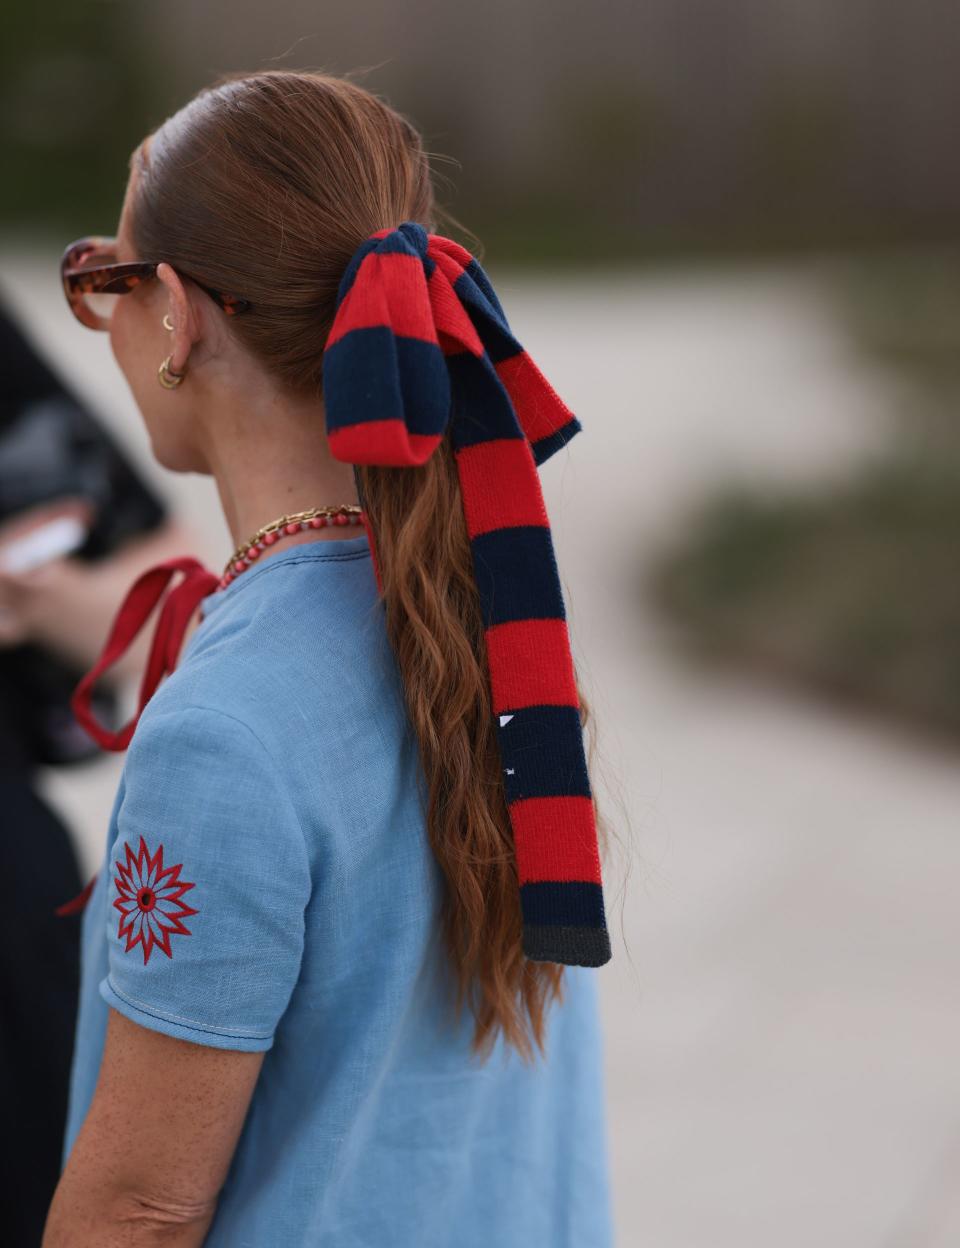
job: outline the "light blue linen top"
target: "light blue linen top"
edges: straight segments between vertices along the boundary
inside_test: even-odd
[[[133,736],[111,814],[104,863],[83,916],[81,994],[63,1158],[65,1164],[96,1087],[109,1006],[153,1031],[224,1049],[267,1051],[206,1244],[221,1248],[611,1248],[602,1048],[595,969],[568,967],[564,1000],[549,1007],[546,1052],[531,1068],[500,1038],[486,1063],[470,1054],[471,1013],[455,1023],[437,919],[443,879],[428,842],[420,794],[422,770],[379,600],[368,539],[365,534],[280,549],[202,602],[202,620],[185,645],[178,666],[149,699]]]

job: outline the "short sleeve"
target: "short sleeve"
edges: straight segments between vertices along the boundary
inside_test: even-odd
[[[310,868],[301,826],[276,766],[249,725],[222,711],[196,706],[152,712],[148,704],[133,736],[124,766],[124,792],[116,818],[117,832],[109,855],[106,899],[108,974],[100,983],[100,996],[121,1013],[150,1029],[215,1047],[250,1051],[269,1049],[298,979],[303,952],[305,911],[311,892]]]

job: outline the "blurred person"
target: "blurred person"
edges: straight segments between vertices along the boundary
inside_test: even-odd
[[[219,573],[186,556],[147,571],[130,588],[100,658],[74,694],[76,716],[107,749],[129,749],[110,820],[103,864],[84,892],[81,997],[61,1181],[50,1209],[42,1248],[154,1244],[295,1248],[384,1244],[428,1248],[573,1244],[610,1248],[610,1222],[601,1036],[594,968],[611,958],[602,894],[597,813],[582,740],[588,712],[576,679],[538,466],[581,428],[511,333],[485,272],[467,250],[434,230],[438,212],[420,134],[382,99],[337,76],[277,70],[223,78],[197,95],[135,148],[116,238],[82,238],[63,254],[64,294],[83,324],[106,332],[143,417],[157,461],[172,471],[212,475],[235,548]],[[120,657],[165,594],[138,709],[122,731],[104,730],[89,705],[96,680]]]
[[[0,301],[0,599],[0,872],[4,884],[0,923],[0,1115],[7,1126],[0,1176],[5,1241],[17,1248],[33,1248],[41,1242],[44,1222],[59,1177],[79,988],[79,918],[54,915],[55,902],[80,888],[79,869],[69,829],[36,788],[39,767],[77,765],[100,752],[72,715],[70,697],[84,670],[95,660],[104,632],[133,574],[184,541],[184,533],[85,406],[66,387],[18,325],[10,309]],[[78,517],[75,549],[27,570],[9,571],[1,560],[18,538],[67,513]],[[116,687],[104,689],[99,705],[106,714],[115,710]],[[130,666],[117,665],[114,680],[130,673]]]

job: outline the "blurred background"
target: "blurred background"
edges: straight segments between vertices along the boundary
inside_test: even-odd
[[[159,469],[105,339],[73,323],[57,283],[59,252],[76,235],[114,231],[131,150],[144,134],[222,70],[307,66],[352,75],[403,111],[426,135],[443,203],[474,233],[516,335],[582,421],[583,434],[542,470],[578,665],[597,725],[596,781],[614,837],[605,882],[615,959],[601,970],[616,1224],[622,1248],[952,1248],[960,1243],[960,768],[960,586],[956,560],[960,499],[960,170],[954,137],[960,112],[960,14],[954,0],[613,0],[592,7],[561,0],[484,4],[219,0],[48,0],[42,7],[6,0],[0,67],[0,287],[23,325],[195,538],[194,553],[220,568],[231,546],[210,480]],[[99,865],[122,754],[42,770],[42,790],[74,832],[86,879]]]

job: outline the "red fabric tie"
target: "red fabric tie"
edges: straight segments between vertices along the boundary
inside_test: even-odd
[[[218,587],[220,579],[191,555],[167,559],[142,573],[132,585],[117,614],[101,656],[78,684],[70,701],[77,722],[106,750],[121,751],[128,747],[141,713],[162,679],[176,667],[187,626],[200,601]],[[148,659],[141,682],[138,706],[132,719],[122,728],[114,732],[103,727],[93,716],[91,705],[92,689],[99,676],[125,653],[140,632],[174,575],[177,571],[184,572],[184,579],[166,595],[156,626]],[[97,880],[95,874],[81,893],[54,910],[58,917],[82,912]]]
[[[117,614],[102,653],[94,666],[85,675],[72,694],[71,705],[76,719],[105,750],[122,751],[128,747],[142,711],[164,676],[172,672],[176,665],[187,626],[201,599],[213,592],[219,584],[219,578],[192,556],[182,556],[166,560],[142,573],[131,587]],[[177,571],[184,572],[184,580],[167,594],[157,622],[149,655],[142,679],[137,710],[127,725],[114,733],[96,722],[91,709],[92,686],[100,675],[126,652],[140,631]]]

